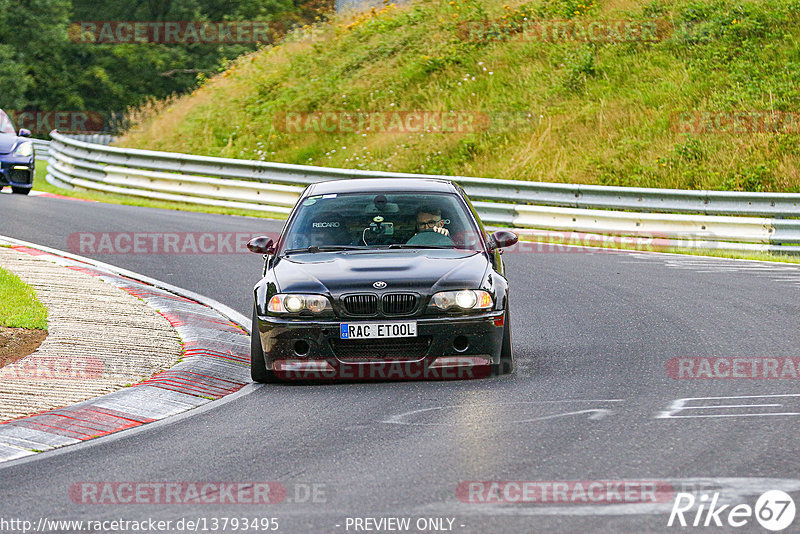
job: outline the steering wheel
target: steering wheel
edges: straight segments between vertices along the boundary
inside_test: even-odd
[[[448,236],[430,229],[426,229],[419,232],[410,238],[407,243],[409,245],[432,246],[453,246],[453,240]]]

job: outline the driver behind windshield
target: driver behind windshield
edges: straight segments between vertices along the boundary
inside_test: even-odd
[[[442,218],[442,212],[440,208],[430,205],[422,205],[416,209],[416,225],[417,231],[415,235],[427,231],[433,231],[441,234],[448,237],[450,233],[448,229],[444,227],[445,222]]]

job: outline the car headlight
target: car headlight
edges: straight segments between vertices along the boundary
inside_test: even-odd
[[[281,314],[290,313],[299,313],[305,310],[315,313],[321,313],[332,309],[329,299],[323,295],[307,294],[275,294],[270,300],[267,307],[269,312]]]
[[[436,307],[442,310],[449,310],[453,308],[464,310],[469,310],[490,309],[493,305],[492,297],[487,291],[479,290],[463,290],[459,291],[449,291],[436,293],[432,298],[431,303]]]
[[[33,142],[24,142],[19,144],[17,148],[14,153],[15,156],[26,157],[30,157],[33,153]]]

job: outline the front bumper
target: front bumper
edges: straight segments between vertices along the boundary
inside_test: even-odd
[[[389,318],[358,321],[343,319],[317,320],[313,321],[260,316],[258,321],[260,337],[266,365],[278,378],[313,379],[423,379],[474,378],[488,375],[492,364],[498,364],[503,341],[504,311],[493,311],[473,316]],[[417,322],[417,337],[364,340],[340,340],[340,323],[413,321]]]
[[[0,187],[5,186],[12,186],[16,188],[32,188],[33,184],[35,168],[35,163],[33,157],[18,157],[9,154],[5,155],[0,155]]]

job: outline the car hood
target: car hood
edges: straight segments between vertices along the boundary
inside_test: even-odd
[[[336,298],[344,293],[368,291],[376,291],[373,284],[379,281],[387,282],[383,291],[415,291],[423,294],[450,289],[479,288],[489,264],[487,257],[479,252],[447,249],[443,250],[420,249],[395,251],[350,251],[309,254],[298,254],[278,259],[273,268],[273,272],[281,292],[329,293]]]
[[[14,148],[17,143],[18,139],[17,135],[5,134],[0,134],[0,154],[7,154],[11,152]]]

